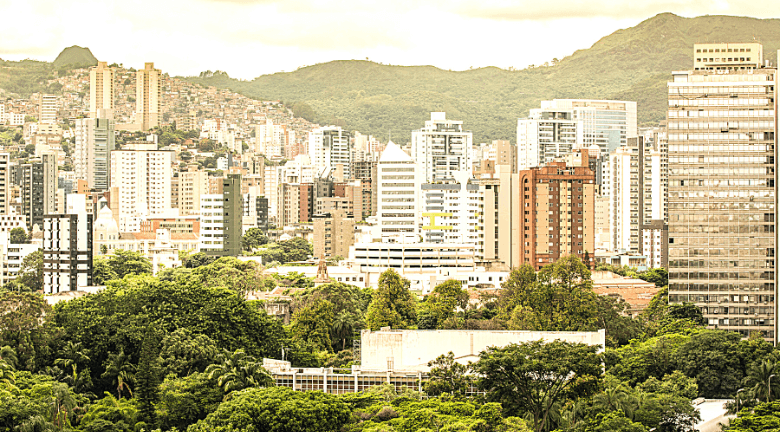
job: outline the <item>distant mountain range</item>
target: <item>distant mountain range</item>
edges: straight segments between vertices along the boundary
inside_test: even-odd
[[[389,66],[366,61],[335,61],[302,68],[293,72],[264,75],[250,81],[234,80],[224,73],[205,73],[198,77],[188,77],[190,81],[229,89],[253,98],[285,101],[300,116],[321,124],[336,123],[386,139],[389,134],[400,143],[409,139],[411,130],[421,127],[431,111],[446,111],[448,118],[464,121],[464,127],[475,132],[475,143],[498,139],[516,140],[516,118],[527,116],[530,108],[538,107],[540,101],[555,98],[594,98],[638,101],[640,125],[655,125],[665,117],[666,85],[672,71],[693,68],[692,47],[697,42],[748,42],[756,40],[763,43],[765,58],[776,64],[776,54],[780,44],[780,20],[724,16],[684,18],[667,12],[646,20],[634,27],[617,31],[601,39],[588,49],[580,50],[552,65],[517,71],[510,71],[492,67],[454,72],[427,66]]]
[[[249,81],[232,79],[225,72],[204,72],[198,77],[185,77],[188,81],[229,89],[253,98],[264,100],[280,100],[292,108],[297,116],[322,124],[337,124],[385,139],[389,137],[401,144],[409,139],[410,131],[421,127],[431,111],[446,111],[448,118],[464,121],[464,127],[475,132],[475,142],[484,142],[494,139],[516,140],[516,119],[525,116],[543,100],[558,98],[594,98],[638,101],[639,125],[654,126],[665,117],[666,85],[671,71],[691,69],[693,44],[699,42],[763,42],[765,59],[775,64],[780,43],[780,20],[724,16],[685,18],[665,12],[646,20],[634,27],[617,31],[601,39],[590,48],[578,51],[549,65],[513,71],[490,67],[464,71],[449,71],[430,66],[393,66],[364,61],[335,61],[302,68],[293,72],[264,75]],[[96,60],[88,48],[73,47],[64,50],[53,63],[32,61],[12,62],[0,60],[0,96],[12,94],[26,95],[35,91],[57,92],[57,88],[47,87],[46,81],[59,71],[78,65],[96,65]]]

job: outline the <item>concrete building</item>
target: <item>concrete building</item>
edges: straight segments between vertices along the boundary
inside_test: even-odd
[[[418,204],[418,199],[424,177],[420,164],[416,163],[411,157],[395,144],[390,142],[382,154],[378,163],[378,204],[377,217],[383,241],[414,242],[419,240],[419,229],[418,224],[420,210]]]
[[[668,108],[667,115],[669,170],[668,216],[669,220],[669,302],[692,302],[700,308],[710,327],[738,332],[746,338],[751,332],[756,332],[777,343],[777,234],[776,230],[777,198],[777,127],[776,123],[778,77],[776,68],[750,68],[740,65],[726,69],[678,71],[672,73],[672,81],[668,83]],[[726,53],[707,53],[714,59],[751,57],[760,53]]]
[[[187,168],[179,173],[179,184],[178,207],[180,216],[185,216],[199,214],[201,206],[200,204],[201,196],[208,193],[208,172],[201,170],[195,165],[188,165]]]
[[[473,137],[471,132],[463,130],[462,121],[447,120],[445,112],[431,112],[431,120],[425,122],[425,126],[421,129],[412,132],[411,141],[412,148],[411,154],[415,162],[419,164],[423,181],[429,183],[452,179],[455,172],[470,170]]]
[[[10,155],[9,153],[0,153],[0,215],[8,215],[10,212],[12,177],[12,171]]]
[[[90,90],[89,117],[94,119],[101,118],[113,120],[115,91],[115,69],[108,66],[107,62],[98,62],[97,66],[90,68]]]
[[[73,157],[73,164],[77,179],[86,180],[89,188],[102,191],[110,188],[110,176],[109,172],[110,158],[110,152],[115,150],[115,136],[114,131],[115,125],[113,119],[92,117],[75,120],[75,143]],[[100,108],[99,115],[105,115],[105,111]]]
[[[753,42],[751,43],[706,43],[694,44],[694,71],[714,70],[729,71],[735,72],[761,68],[763,64],[763,47],[761,43]]]
[[[24,258],[30,254],[40,250],[39,244],[24,244],[10,243],[7,232],[0,232],[0,287],[17,277],[21,269]]]
[[[642,158],[642,174],[640,186],[641,210],[640,218],[641,244],[641,254],[648,256],[648,267],[653,268],[668,268],[668,214],[667,209],[668,187],[668,154],[666,132],[661,130],[655,130],[647,133],[640,142],[640,154]]]
[[[595,248],[595,175],[588,167],[568,167],[562,162],[553,162],[544,167],[520,171],[518,182],[518,196],[515,198],[523,212],[517,228],[522,242],[519,252],[519,263],[529,264],[538,270],[545,265],[553,263],[561,257],[574,254],[585,262],[587,252],[592,267]]]
[[[161,114],[161,95],[162,75],[160,70],[154,68],[154,63],[149,62],[144,64],[144,69],[137,70],[136,75],[136,102],[135,123],[139,126],[141,130],[148,130],[160,125]]]
[[[49,94],[40,94],[39,108],[38,113],[38,123],[42,125],[53,125],[57,124],[57,96]]]
[[[577,122],[573,118],[573,113],[567,110],[554,110],[532,109],[528,118],[518,119],[517,138],[518,169],[522,170],[541,166],[569,153],[582,141],[581,135],[582,131]]]
[[[507,166],[510,172],[514,173],[518,171],[518,159],[517,146],[513,145],[507,140],[493,140],[490,144],[484,145],[481,151],[481,157],[473,161],[476,165],[482,161],[489,160],[494,162],[494,166],[499,165]]]
[[[43,289],[46,294],[53,294],[69,291],[76,291],[81,288],[93,285],[92,281],[93,261],[93,247],[92,216],[86,213],[85,196],[78,194],[69,194],[68,199],[67,214],[48,214],[44,217],[43,228],[43,274],[44,284]]]
[[[22,207],[21,213],[26,217],[28,224],[28,232],[32,232],[37,225],[38,230],[42,228],[44,214],[56,214],[57,168],[56,155],[49,153],[18,167],[18,175],[15,180],[21,189]]]
[[[318,214],[313,217],[314,232],[313,253],[314,257],[323,257],[327,258],[338,257],[345,258],[349,256],[350,248],[355,243],[355,219],[342,210],[324,214]]]
[[[610,208],[609,215],[611,238],[611,251],[621,251],[640,252],[640,214],[641,210],[640,187],[640,181],[641,171],[640,167],[639,138],[630,138],[628,144],[619,147],[609,154],[610,172]]]
[[[318,171],[329,170],[334,173],[339,165],[343,170],[343,178],[338,181],[342,181],[351,177],[352,152],[350,146],[351,134],[340,127],[334,126],[329,126],[316,129],[309,133],[309,155],[312,166]]]
[[[136,232],[140,230],[141,220],[150,217],[156,217],[167,214],[171,207],[172,164],[174,159],[174,152],[169,150],[158,150],[155,143],[129,143],[123,149],[112,151],[110,155],[111,160],[110,181],[111,186],[117,188],[119,204],[119,227],[121,232]]]
[[[241,191],[241,174],[229,174],[222,181],[222,194],[208,194],[201,197],[200,251],[209,255],[222,256],[240,256],[242,249],[242,238],[243,232],[242,227],[243,201]]]
[[[470,182],[470,175],[468,171],[454,173],[454,179],[450,181],[441,183],[428,183],[421,185],[421,231],[424,243],[441,243],[470,244],[478,247],[476,251],[477,258],[481,259],[485,253],[479,248],[483,234],[478,219],[481,212],[481,197],[480,188],[476,183]]]

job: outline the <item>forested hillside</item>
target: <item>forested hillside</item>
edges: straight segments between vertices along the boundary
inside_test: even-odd
[[[337,123],[386,139],[389,133],[401,140],[407,140],[411,130],[421,127],[431,111],[446,111],[450,118],[463,120],[466,128],[475,131],[475,143],[493,139],[516,139],[516,118],[526,116],[530,108],[538,107],[539,101],[554,98],[593,98],[634,100],[638,102],[640,124],[653,125],[664,117],[665,85],[671,71],[692,68],[692,44],[699,42],[744,42],[758,40],[764,44],[765,58],[774,63],[780,43],[780,20],[722,16],[686,18],[667,13],[655,16],[634,27],[616,32],[601,39],[590,48],[578,51],[558,61],[551,60],[549,65],[513,71],[490,67],[458,72],[439,69],[431,66],[389,66],[366,61],[335,61],[303,68],[294,72],[263,75],[251,81],[232,80],[224,73],[206,73],[188,80],[230,89],[254,98],[284,101],[307,119],[321,123]],[[507,43],[509,49],[522,49],[519,45]]]

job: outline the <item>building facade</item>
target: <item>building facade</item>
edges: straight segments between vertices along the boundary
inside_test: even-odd
[[[161,113],[161,84],[162,75],[160,70],[154,68],[154,63],[145,63],[144,69],[139,69],[136,73],[136,102],[135,123],[143,130],[148,130],[160,125]]]
[[[420,166],[423,181],[429,183],[453,179],[456,172],[470,170],[473,137],[471,131],[463,131],[463,121],[447,120],[445,112],[431,112],[431,120],[425,122],[425,126],[421,129],[412,132],[411,140],[412,146],[411,156]]]

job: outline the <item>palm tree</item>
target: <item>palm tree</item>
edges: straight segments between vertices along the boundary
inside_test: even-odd
[[[52,421],[58,428],[62,429],[67,423],[67,414],[77,407],[77,403],[70,390],[67,385],[61,383],[57,383],[52,386],[51,415]]]
[[[250,387],[267,386],[274,384],[271,376],[253,356],[247,355],[242,348],[231,353],[226,350],[218,356],[217,362],[208,366],[205,371],[208,375],[209,379],[217,378],[217,385],[223,390],[226,395],[233,391],[240,390]]]
[[[359,319],[353,314],[346,311],[343,311],[336,315],[332,324],[332,330],[334,339],[342,339],[342,350],[346,349],[346,340],[360,324]]]
[[[614,411],[623,410],[625,413],[625,406],[628,401],[629,392],[624,383],[621,383],[617,385],[609,386],[602,392],[593,397],[594,406],[606,411]]]
[[[117,397],[121,399],[121,393],[123,389],[127,390],[132,398],[132,390],[128,384],[134,380],[135,366],[130,361],[129,356],[124,353],[123,348],[117,353],[111,353],[106,363],[105,372],[100,376],[104,378],[112,376],[117,383]]]
[[[36,415],[27,419],[26,421],[16,427],[15,430],[17,432],[56,432],[60,429],[53,424],[47,421],[44,417],[40,415]]]
[[[15,376],[14,369],[9,364],[4,361],[0,360],[0,383],[4,383],[12,385],[15,384]]]
[[[63,368],[63,369],[72,368],[74,386],[77,380],[78,376],[77,370],[78,363],[89,361],[88,350],[82,350],[81,343],[73,343],[71,340],[66,345],[62,350],[63,358],[59,358],[55,360],[54,364]]]
[[[771,388],[771,378],[779,372],[776,364],[770,360],[765,360],[750,369],[748,377],[746,381],[750,384],[753,384],[752,392],[758,400],[763,398],[765,402],[771,401],[771,396],[770,392]]]

